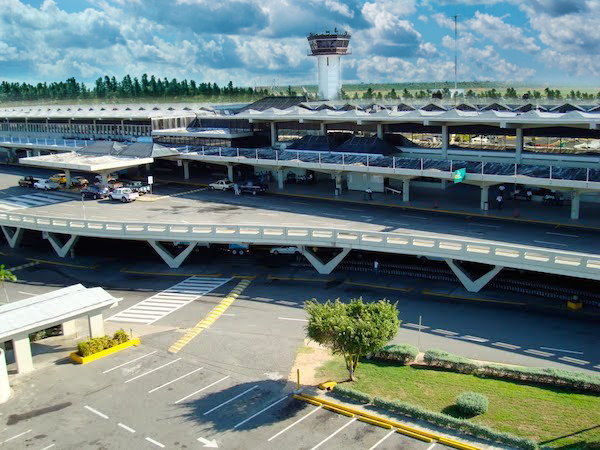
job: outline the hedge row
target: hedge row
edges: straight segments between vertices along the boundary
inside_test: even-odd
[[[466,391],[460,394],[455,401],[455,405],[462,414],[468,417],[471,417],[485,413],[489,406],[489,399],[484,395],[479,393]]]
[[[333,396],[342,399],[350,399],[359,403],[366,404],[372,403],[372,397],[364,393],[342,385],[337,384],[331,393]]]
[[[129,336],[124,330],[120,329],[115,332],[112,338],[108,336],[93,338],[78,343],[77,346],[79,356],[86,357],[106,349],[114,347],[129,340]]]
[[[397,345],[388,345],[382,348],[381,350],[374,354],[374,358],[382,360],[397,361],[401,362],[403,365],[407,365],[415,361],[418,354],[418,349],[412,345],[406,344],[401,344]]]
[[[600,392],[600,376],[579,372],[550,368],[535,368],[508,366],[496,364],[478,364],[472,360],[448,353],[444,351],[431,349],[424,353],[424,359],[427,364],[435,367],[439,367],[455,371],[460,373],[471,374],[482,377],[492,377],[559,386],[585,391]]]
[[[375,397],[372,403],[376,406],[395,413],[432,423],[441,427],[465,433],[478,438],[503,444],[513,448],[528,450],[533,450],[539,448],[533,440],[516,436],[509,433],[501,432],[482,425],[476,424],[463,419],[458,419],[448,415],[427,410],[419,406],[409,404],[396,401],[390,401]]]

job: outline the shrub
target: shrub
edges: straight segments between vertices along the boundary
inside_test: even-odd
[[[119,329],[114,333],[113,338],[116,342],[117,340],[117,345],[128,341],[129,340],[129,336],[123,329]]]
[[[77,343],[78,350],[78,354],[83,357],[92,355],[106,349],[111,348],[129,340],[127,333],[122,330],[118,330],[114,335],[112,339],[108,336],[93,338]]]
[[[484,395],[474,392],[464,392],[457,397],[455,404],[459,411],[467,417],[471,417],[485,413],[487,411],[489,403],[488,398]]]
[[[506,445],[512,448],[516,448],[526,450],[533,450],[538,448],[536,443],[531,439],[519,437],[508,433],[498,431],[485,426],[469,422],[468,420],[455,418],[448,415],[427,410],[419,406],[401,402],[385,400],[375,396],[373,403],[374,405],[392,412],[398,414],[410,417],[428,422],[444,428],[451,429],[468,434],[472,436]]]
[[[401,344],[397,345],[388,345],[384,347],[373,355],[377,359],[389,361],[398,361],[405,365],[409,364],[415,360],[418,354],[418,349],[412,345],[406,344]]]
[[[344,398],[353,400],[359,403],[368,404],[372,402],[372,397],[364,393],[351,388],[340,385],[336,385],[332,392],[332,395],[339,398]]]
[[[424,361],[429,365],[443,368],[455,371],[461,373],[471,374],[479,367],[477,363],[469,359],[440,350],[432,349],[425,352],[424,357]]]

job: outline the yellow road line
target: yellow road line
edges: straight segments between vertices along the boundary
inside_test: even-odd
[[[487,299],[475,297],[470,297],[455,295],[439,293],[433,292],[427,289],[423,289],[421,294],[426,295],[464,300],[493,303],[517,305],[521,306],[526,305],[525,303],[517,302],[504,301],[500,300]]]
[[[63,266],[75,268],[86,269],[95,269],[99,267],[98,265],[92,266],[79,265],[48,260],[39,259],[35,258],[25,258],[29,261],[35,262],[40,264],[43,263],[47,264]]]
[[[283,277],[271,275],[269,274],[266,279],[272,280],[293,281],[314,282],[328,282],[335,281],[335,279],[331,278],[326,279],[316,278],[303,278],[287,277]]]
[[[251,282],[251,280],[244,279],[238,283],[231,293],[224,297],[203,319],[190,329],[178,340],[169,348],[169,352],[174,353],[178,352],[193,339],[205,329],[214,323],[228,308],[244,289],[246,289]]]
[[[356,286],[360,286],[365,287],[381,289],[386,290],[391,290],[403,292],[409,292],[413,291],[413,288],[400,288],[382,285],[379,285],[367,283],[362,283],[345,281],[344,284]]]

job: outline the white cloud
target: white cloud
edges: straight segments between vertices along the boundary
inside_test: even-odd
[[[513,49],[528,53],[535,53],[541,49],[535,42],[534,38],[525,36],[522,29],[506,23],[499,17],[483,13],[476,11],[475,16],[465,22],[465,27],[470,30],[492,40],[502,48],[507,49]]]

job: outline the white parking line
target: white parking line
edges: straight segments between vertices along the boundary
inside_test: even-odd
[[[429,327],[424,325],[420,325],[412,323],[405,323],[403,324],[405,327],[414,328],[418,330],[420,328],[421,330],[428,329]]]
[[[165,383],[164,384],[152,389],[148,391],[148,393],[152,393],[162,388],[182,379],[199,371],[203,369],[203,367],[201,367],[193,370],[175,379]]]
[[[357,420],[357,418],[352,418],[351,420],[340,428],[311,449],[311,450],[315,450],[328,441],[344,429]]]
[[[18,293],[23,295],[27,295],[34,296],[39,294],[27,293],[29,292],[18,291]]]
[[[203,415],[207,415],[212,412],[226,405],[240,397],[257,388],[258,388],[258,385],[256,385],[237,395],[234,397],[226,401],[207,411],[203,413]]]
[[[157,352],[157,350],[156,350],[149,353],[136,358],[132,360],[116,366],[106,370],[101,373],[105,374],[108,373],[112,371],[125,366],[142,359],[153,354]]]
[[[176,401],[174,404],[177,404],[201,392],[225,380],[229,378],[230,378],[230,376],[226,376],[192,393]]]
[[[515,350],[520,348],[521,347],[516,345],[500,342],[495,342],[490,345],[492,345],[505,348],[512,350]]]
[[[431,331],[434,332],[451,336],[457,336],[459,333],[454,332],[446,330],[440,329],[435,329]]]
[[[546,241],[536,240],[533,241],[533,242],[541,244],[553,245],[566,247],[569,245],[560,243]]]
[[[553,232],[546,232],[546,234],[560,236],[564,237],[579,238],[579,236],[577,235],[561,233]]]
[[[246,423],[260,414],[266,411],[289,397],[288,395],[287,395],[283,397],[264,408],[241,422],[235,425],[234,428],[237,428],[242,425]]]
[[[547,357],[554,356],[554,354],[553,353],[545,352],[533,349],[524,350],[524,353],[535,354],[533,355]]]
[[[560,357],[559,359],[563,361],[577,364],[582,365],[590,364],[590,362],[588,361],[583,360],[569,357]]]
[[[145,441],[146,440],[151,443],[159,447],[163,448],[166,446],[161,443],[149,437],[145,437]]]
[[[544,347],[540,347],[541,349],[546,350],[556,351],[574,354],[583,354],[583,352],[568,350],[556,348]]]
[[[283,320],[294,321],[308,322],[308,319],[292,318],[282,317],[278,317],[279,320]]]
[[[467,335],[463,336],[461,336],[461,339],[470,340],[470,341],[479,342],[488,342],[488,339],[483,338],[475,336]]]
[[[7,439],[0,443],[3,444],[4,444],[20,437],[31,432],[33,430],[31,429],[28,430],[12,437]]]
[[[294,426],[302,421],[308,417],[321,409],[322,409],[322,405],[317,407],[304,416],[285,428],[274,435],[267,440],[269,442],[290,429]]]
[[[429,446],[426,450],[432,450],[434,448],[437,443],[434,442],[434,443]]]
[[[136,432],[135,430],[131,428],[126,425],[119,422],[118,425],[120,427],[126,430],[131,433],[135,433]]]
[[[47,446],[40,450],[47,450],[55,446],[56,444],[54,443],[52,444],[51,444]]]
[[[397,432],[395,431],[397,430],[393,429],[392,430],[377,442],[371,447],[370,446],[369,450],[373,450],[374,449],[387,439],[389,437],[393,434]]]
[[[125,381],[124,383],[128,383],[149,374],[168,366],[182,359],[181,357],[180,357],[163,365],[158,367],[132,378]]]
[[[110,418],[106,415],[102,413],[87,405],[85,405],[84,408],[97,415],[105,419],[106,419]]]

